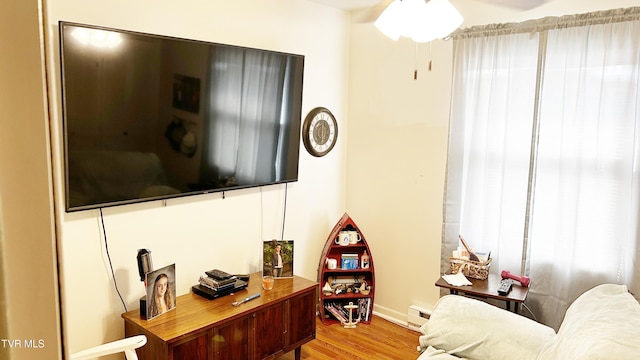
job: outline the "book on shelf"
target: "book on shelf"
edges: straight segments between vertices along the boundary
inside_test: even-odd
[[[367,297],[366,298],[362,298],[358,299],[358,307],[359,305],[358,311],[361,321],[366,321],[367,323],[370,319],[371,299],[371,298]]]
[[[345,317],[343,312],[341,311],[345,309],[340,310],[339,307],[332,303],[326,303],[325,305],[325,309],[337,320],[343,323],[347,322],[349,317]]]
[[[348,301],[335,302],[326,301],[324,306],[327,311],[337,320],[344,323],[349,321],[349,310],[344,308],[344,305],[348,305]],[[371,306],[371,298],[367,297],[357,299],[357,304],[358,308],[353,310],[352,319],[360,319],[360,321],[364,321],[368,322],[370,320]]]

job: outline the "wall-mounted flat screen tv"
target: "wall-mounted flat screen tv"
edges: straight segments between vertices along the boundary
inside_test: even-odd
[[[297,181],[298,171],[304,56],[279,52],[134,32],[66,22],[59,22],[62,87],[66,190],[66,211],[72,211],[288,182]]]

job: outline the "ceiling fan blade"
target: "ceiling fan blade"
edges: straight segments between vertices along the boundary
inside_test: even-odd
[[[394,0],[381,0],[375,5],[369,8],[359,9],[352,11],[352,16],[353,22],[360,23],[370,23],[375,21],[380,15]]]
[[[477,0],[479,1],[490,4],[506,7],[508,7],[520,10],[529,10],[535,8],[543,4],[548,0]]]

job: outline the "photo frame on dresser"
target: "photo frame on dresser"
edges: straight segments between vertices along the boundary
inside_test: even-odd
[[[288,278],[293,277],[294,245],[294,240],[280,240],[273,239],[263,241],[263,265],[262,272],[263,276],[272,276],[276,279],[281,278]]]
[[[147,320],[157,317],[176,308],[176,303],[175,264],[172,264],[150,272],[146,274],[146,292]]]

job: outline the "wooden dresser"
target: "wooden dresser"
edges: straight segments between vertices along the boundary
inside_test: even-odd
[[[192,292],[178,297],[175,309],[150,320],[141,319],[138,309],[122,314],[125,325],[125,337],[141,334],[147,335],[148,343],[137,350],[140,360],[157,360],[162,359],[175,360],[252,359],[273,358],[295,349],[295,358],[300,360],[300,349],[303,344],[315,338],[316,324],[317,283],[300,277],[277,279],[274,288],[268,291],[262,289],[261,273],[251,274],[248,288],[210,301]],[[260,297],[235,307],[231,304],[242,299],[260,292]]]

